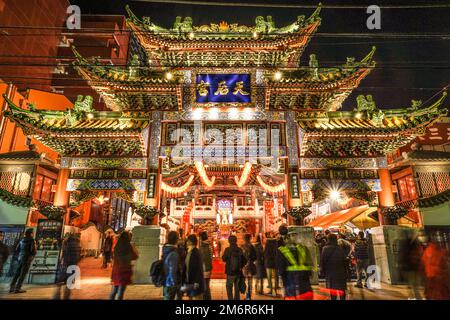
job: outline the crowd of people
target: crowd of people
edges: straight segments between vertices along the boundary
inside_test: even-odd
[[[224,251],[220,259],[225,263],[226,285],[227,299],[232,300],[239,300],[243,293],[248,301],[256,295],[263,295],[278,296],[282,284],[284,300],[306,300],[314,298],[313,290],[310,281],[312,272],[317,270],[312,253],[308,247],[300,242],[295,232],[289,232],[286,227],[282,226],[278,233],[272,232],[265,233],[265,245],[259,235],[254,238],[249,234],[244,235],[243,244],[239,246],[236,235],[229,236],[228,241],[229,245]],[[200,243],[198,244],[197,235],[193,234],[184,239],[182,230],[169,232],[167,242],[164,246],[162,258],[164,268],[165,280],[163,284],[163,300],[182,299],[184,294],[191,299],[211,299],[210,283],[213,257],[213,252],[207,232],[203,231],[199,233]],[[331,299],[345,299],[349,277],[349,256],[354,255],[356,259],[358,278],[356,286],[362,288],[362,282],[365,278],[367,288],[367,267],[369,263],[369,246],[362,231],[354,244],[327,231],[322,237],[317,236],[316,240],[320,250],[320,273],[326,281],[326,286]],[[269,291],[265,293],[264,286],[266,279]]]
[[[225,265],[226,291],[228,300],[239,300],[243,294],[247,301],[259,295],[278,296],[282,287],[284,300],[304,300],[315,299],[311,283],[312,272],[318,271],[319,278],[325,279],[325,290],[333,300],[342,300],[348,297],[348,283],[352,278],[352,270],[356,271],[356,288],[370,288],[368,271],[373,259],[372,244],[364,232],[353,235],[336,234],[327,230],[323,233],[317,233],[314,248],[306,246],[296,232],[289,232],[287,226],[281,226],[278,233],[269,232],[264,235],[264,243],[260,235],[253,238],[251,234],[245,234],[239,246],[237,236],[233,234],[228,237],[228,245],[220,258]],[[161,264],[163,300],[182,300],[185,296],[192,300],[212,300],[210,287],[214,257],[210,236],[206,231],[185,236],[183,230],[167,232],[167,240],[162,249]],[[450,299],[450,282],[448,268],[448,252],[444,247],[440,246],[423,231],[412,237],[399,239],[396,245],[399,272],[410,285],[410,299]],[[132,283],[133,263],[140,256],[132,243],[132,233],[124,230],[116,240],[110,233],[106,236],[103,247],[103,260],[102,267],[106,268],[112,262],[110,299],[123,299],[127,286]],[[81,257],[80,238],[75,234],[67,234],[62,243],[62,254],[56,280],[55,299],[61,299],[61,289],[64,288],[63,299],[69,299],[71,290],[67,284],[69,274],[67,270],[70,266],[77,265]],[[36,254],[36,245],[33,236],[33,229],[27,229],[24,237],[20,240],[14,253],[16,266],[10,287],[10,293],[23,293],[22,284]],[[3,242],[3,235],[0,231],[0,275],[9,252]],[[315,250],[319,255],[317,260],[311,249]]]

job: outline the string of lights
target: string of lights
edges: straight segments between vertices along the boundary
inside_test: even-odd
[[[161,189],[166,192],[172,195],[178,195],[182,194],[188,190],[194,180],[194,175],[190,175],[188,179],[185,184],[181,185],[183,186],[175,187],[171,186],[162,181],[161,184]]]
[[[250,176],[251,171],[252,169],[252,165],[250,162],[246,162],[242,173],[240,177],[236,176],[234,177],[236,185],[240,188],[246,185]]]
[[[273,186],[269,185],[263,181],[261,177],[258,175],[256,178],[261,187],[267,192],[273,194],[277,194],[281,193],[286,189],[286,185],[285,182],[280,183],[279,185]]]
[[[203,163],[199,161],[198,160],[195,164],[195,166],[202,182],[205,185],[210,188],[214,185],[216,178],[215,176],[211,177],[211,180],[207,175],[205,167]]]

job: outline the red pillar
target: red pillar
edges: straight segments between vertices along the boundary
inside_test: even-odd
[[[57,182],[56,190],[54,200],[54,205],[57,206],[66,207],[66,210],[67,208],[65,219],[64,217],[65,224],[69,224],[70,217],[69,214],[70,213],[69,206],[69,193],[66,189],[70,171],[69,169],[60,169],[58,177]]]
[[[394,195],[392,189],[392,181],[390,173],[388,169],[379,169],[378,171],[380,180],[381,190],[382,191],[378,192],[379,202],[380,207],[387,207],[394,206],[395,204],[395,200]],[[380,225],[384,225],[383,216],[382,218],[381,210],[379,208],[378,213],[380,224]]]

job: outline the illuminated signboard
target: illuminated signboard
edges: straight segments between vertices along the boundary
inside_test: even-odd
[[[196,102],[201,104],[202,103],[251,103],[251,79],[250,74],[197,74],[196,79]]]

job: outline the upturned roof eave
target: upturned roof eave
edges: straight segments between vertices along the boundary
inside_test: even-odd
[[[168,38],[175,38],[178,43],[183,40],[187,42],[192,42],[196,40],[197,36],[185,39],[185,33],[180,33],[179,30],[162,28],[152,23],[149,24],[135,15],[127,5],[125,8],[129,16],[126,21],[128,26],[135,32],[137,33],[138,38],[146,33],[155,37],[159,38],[159,41],[163,41]],[[321,5],[320,3],[316,10],[310,16],[301,22],[298,21],[286,27],[280,28],[276,28],[272,31],[269,29],[267,33],[263,33],[262,35],[272,36],[281,38],[298,35],[302,36],[306,35],[310,36],[311,30],[315,31],[320,24],[321,20],[319,16],[321,9]],[[228,37],[234,42],[238,39],[243,37],[245,41],[251,40],[257,43],[261,41],[263,38],[255,38],[253,32],[258,29],[255,27],[240,26],[249,31],[243,32],[227,32],[228,29],[224,29],[217,33],[220,35],[216,38],[216,33],[208,32],[201,32],[200,26],[191,26],[192,31],[204,37],[208,40],[208,34],[214,38],[210,41],[216,41],[221,38]],[[295,31],[289,29],[294,26],[299,29]],[[161,46],[161,43],[155,43],[156,47]]]
[[[138,134],[147,128],[152,121],[149,117],[139,118],[139,112],[131,112],[128,116],[128,112],[100,111],[95,111],[91,113],[92,118],[90,120],[82,119],[70,126],[64,125],[57,127],[49,126],[39,127],[31,123],[31,120],[38,122],[41,119],[53,119],[60,120],[65,119],[67,112],[42,110],[31,110],[23,109],[17,106],[5,96],[4,97],[10,110],[5,111],[4,116],[15,122],[22,128],[33,131],[40,135],[45,134],[73,134],[78,132],[81,134],[104,134],[108,132],[119,134]],[[86,125],[93,124],[97,121],[103,122],[103,126],[107,121],[128,120],[133,121],[133,123],[121,125],[113,124],[119,128],[100,127],[100,124],[95,127],[77,127],[85,121]],[[18,113],[26,116],[24,118],[18,117]]]

